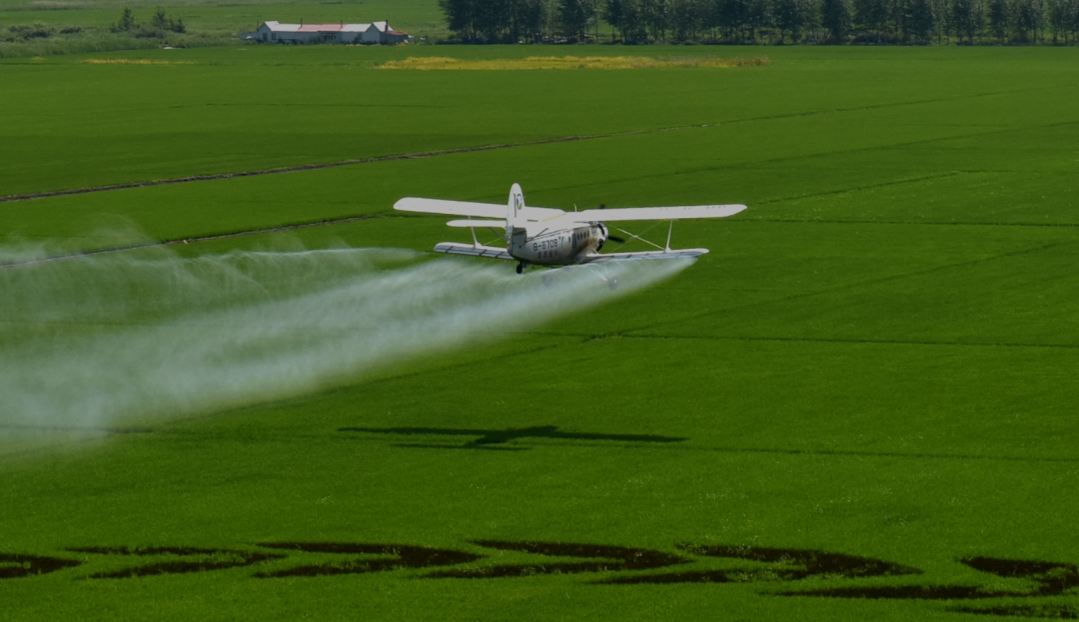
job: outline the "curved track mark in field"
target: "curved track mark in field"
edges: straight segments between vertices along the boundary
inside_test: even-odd
[[[179,560],[175,559],[112,571],[94,573],[86,577],[92,579],[112,579],[133,578],[165,574],[183,574],[247,566],[258,563],[283,558],[283,555],[224,549],[216,549],[196,547],[124,547],[91,546],[67,548],[67,551],[99,555],[146,556],[175,556],[187,558]]]
[[[1065,605],[1043,604],[1045,605],[1026,605],[998,606],[981,608],[973,607],[958,607],[947,609],[952,612],[1000,616],[1059,619],[1079,619],[1079,609]]]
[[[515,551],[547,556],[585,558],[592,561],[518,564],[472,567],[445,570],[427,574],[424,578],[457,578],[476,579],[506,577],[524,577],[542,574],[568,574],[651,569],[689,563],[689,559],[680,556],[647,549],[621,546],[550,542],[514,542],[487,540],[477,540],[472,544],[504,551]]]
[[[66,568],[81,565],[78,561],[43,556],[0,553],[0,579],[17,578],[49,573]]]
[[[376,559],[352,559],[344,561],[302,566],[266,573],[259,573],[253,576],[260,578],[354,574],[397,570],[403,568],[422,568],[454,565],[473,562],[484,556],[466,552],[410,545],[325,542],[290,543],[282,542],[267,542],[259,545],[263,547],[312,553],[346,554],[351,555],[377,555],[390,556]]]
[[[681,549],[691,554],[722,558],[730,558],[770,564],[767,568],[744,568],[721,570],[701,570],[677,573],[625,576],[600,582],[609,584],[666,583],[739,583],[769,581],[793,581],[815,576],[825,576],[851,578],[921,574],[919,569],[872,558],[807,549],[756,547],[729,545],[677,545]]]
[[[5,264],[0,264],[0,269],[19,267],[76,258],[142,249],[218,240],[245,236],[297,230],[307,228],[335,225],[371,219],[379,218],[378,214],[358,216],[304,223],[298,223],[266,228],[236,231],[209,235],[116,247],[49,257]]]

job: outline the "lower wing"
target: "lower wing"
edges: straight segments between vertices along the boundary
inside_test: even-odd
[[[500,248],[487,246],[466,244],[449,242],[438,243],[434,248],[434,251],[443,253],[479,257],[510,260],[514,259],[505,248]]]
[[[609,261],[632,260],[651,260],[674,259],[695,259],[700,256],[709,252],[708,249],[681,249],[683,250],[655,251],[594,254],[586,255],[584,263],[600,263]]]

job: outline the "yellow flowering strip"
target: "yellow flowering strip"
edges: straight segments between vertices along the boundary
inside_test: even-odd
[[[192,65],[197,63],[190,61],[168,61],[141,59],[85,59],[80,62],[87,64],[116,64],[139,65]]]
[[[566,69],[642,69],[685,68],[725,68],[747,66],[757,66],[771,64],[770,60],[762,57],[746,58],[678,57],[668,58],[655,58],[634,56],[542,57],[535,56],[522,59],[473,60],[442,57],[415,57],[383,63],[377,68],[384,69],[443,70],[543,70]]]

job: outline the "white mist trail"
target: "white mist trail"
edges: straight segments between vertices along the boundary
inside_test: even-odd
[[[129,417],[166,416],[297,395],[353,378],[365,370],[482,339],[494,339],[653,284],[684,269],[690,261],[615,262],[602,268],[576,267],[550,272],[552,283],[545,285],[539,272],[519,277],[505,264],[440,259],[417,263],[418,253],[392,249],[345,249],[292,252],[241,252],[185,259],[161,249],[93,256],[0,269],[0,426],[104,428]],[[618,279],[619,289],[612,291],[594,270]]]

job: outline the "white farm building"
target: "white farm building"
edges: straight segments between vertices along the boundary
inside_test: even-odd
[[[280,23],[276,21],[266,21],[256,31],[241,34],[240,39],[271,43],[334,43],[357,44],[389,44],[406,43],[412,40],[411,35],[393,30],[386,21],[370,23],[296,24]]]

